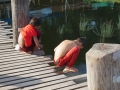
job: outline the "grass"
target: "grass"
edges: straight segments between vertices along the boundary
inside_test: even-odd
[[[85,15],[82,17],[80,14],[80,21],[79,26],[79,30],[84,32],[85,31],[89,31],[90,30],[90,26],[88,26],[89,21],[88,17],[87,19]]]
[[[107,38],[111,38],[114,34],[114,28],[112,23],[112,19],[110,22],[101,23],[100,26],[100,30],[99,30],[96,28],[97,29],[92,31],[97,35],[97,36]]]

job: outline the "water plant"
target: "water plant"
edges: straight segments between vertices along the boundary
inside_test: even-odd
[[[79,31],[80,36],[86,36],[87,33],[91,28],[89,24],[90,21],[89,20],[85,15],[80,15],[79,30]]]
[[[89,22],[89,19],[84,15],[82,16],[81,14],[80,16],[79,29],[79,31],[84,31],[82,32],[87,31],[91,30],[90,29],[90,26],[88,26]]]
[[[101,23],[100,26],[100,30],[97,29],[97,28],[94,30],[93,31],[97,36],[107,38],[112,38],[110,37],[114,36],[114,28],[112,23],[112,19],[110,22],[108,21],[104,23]]]

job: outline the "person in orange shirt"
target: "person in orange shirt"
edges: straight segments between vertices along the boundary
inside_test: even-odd
[[[39,41],[41,38],[42,33],[41,32],[39,29],[41,25],[41,19],[37,17],[33,17],[30,21],[30,23],[21,29],[21,31],[18,38],[18,43],[20,48],[20,52],[21,51],[25,52],[29,54],[36,53],[34,54],[39,54],[41,48],[43,48],[43,45],[40,44]]]
[[[55,54],[54,52],[54,62],[57,66],[61,67],[67,64],[66,68],[62,71],[65,73],[70,72],[76,72],[79,70],[75,68],[74,69],[73,65],[75,62],[78,55],[80,51],[80,49],[84,48],[86,44],[86,38],[82,37],[79,37],[81,38],[77,38],[76,40],[65,40],[60,43],[54,50]]]

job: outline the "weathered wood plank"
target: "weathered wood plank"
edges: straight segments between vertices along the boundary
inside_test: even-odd
[[[40,65],[43,64],[42,62],[37,62],[37,63],[34,62],[34,63],[28,63],[26,64],[26,62],[24,62],[25,64],[18,65],[13,67],[7,67],[7,65],[5,65],[6,66],[6,68],[4,68],[2,66],[0,67],[1,69],[0,69],[0,72],[4,72],[4,71],[10,71],[14,69],[20,69],[20,68],[31,67],[31,66],[37,66],[37,65]],[[44,64],[45,64],[45,63]],[[2,67],[2,68],[1,67]]]
[[[26,54],[24,55],[24,54],[20,54],[20,55],[14,54],[14,55],[13,54],[5,54],[5,55],[0,55],[1,58],[0,59],[1,64],[3,61],[8,61],[9,63],[10,57],[12,60],[16,60],[16,59],[25,59],[25,58],[36,58],[36,59],[49,58],[48,56],[37,56],[37,55],[30,55],[28,54],[27,55]],[[8,55],[11,55],[11,56],[7,57]],[[12,53],[12,52],[11,52]],[[13,55],[13,56],[12,55]]]
[[[50,59],[52,58],[47,57],[43,58],[28,58],[30,57],[24,58],[17,58],[17,55],[15,59],[9,58],[5,60],[3,59],[4,60],[0,60],[0,66],[2,67],[4,65],[10,64],[8,65],[12,64],[15,65],[16,63],[16,66],[18,62],[20,64],[21,63],[22,65],[23,62],[27,62],[25,63],[30,62],[28,63],[35,62],[41,62],[52,61],[52,62],[54,61]],[[17,60],[16,61],[16,59],[17,59]]]
[[[82,82],[84,83],[78,83],[80,84],[73,85],[66,87],[58,89],[56,88],[58,90],[76,90],[78,88],[80,89],[78,90],[82,90],[79,88],[85,87],[87,86],[87,82]]]
[[[56,73],[51,73],[53,72],[52,69],[53,71],[52,67],[51,70],[47,70],[48,72],[49,73],[45,73],[41,75],[37,73],[33,72],[35,73],[28,73],[23,75],[13,76],[10,77],[10,76],[6,78],[0,79],[0,84],[3,83],[11,82],[11,80],[13,84],[14,82],[12,81],[17,81],[14,83],[18,83],[19,81],[19,83],[25,81],[33,80],[33,78],[45,78],[50,76],[57,75]],[[30,77],[32,78],[29,78]]]
[[[4,40],[0,39],[0,42],[9,41],[13,41],[10,39]]]
[[[0,42],[0,44],[9,43],[13,43],[13,41],[3,41],[5,42]]]
[[[82,80],[84,80],[87,79],[86,74],[83,74],[83,75],[77,75],[77,76],[67,77],[67,78],[60,79],[59,78],[54,80],[54,81],[48,82],[46,83],[35,85],[34,86],[28,86],[28,87],[23,88],[22,90],[30,90],[30,89],[35,89],[35,88],[42,88],[42,87],[45,87],[49,85],[56,84],[56,83],[61,83],[61,82],[70,81],[78,78]],[[59,79],[59,80],[58,80]]]
[[[8,29],[6,28],[1,28],[0,26],[0,33],[1,31],[5,31],[12,32],[13,30],[13,28]]]
[[[33,81],[23,82],[25,83],[20,83],[9,86],[1,87],[0,89],[2,90],[13,89],[22,88],[28,86],[34,85],[47,82],[54,80],[61,79],[61,78],[65,78],[67,76],[63,75],[59,75],[57,76],[51,77],[43,79],[38,79]]]
[[[63,82],[53,85],[41,88],[34,89],[37,90],[41,90],[39,89],[44,90],[51,90],[55,89],[56,90],[56,88],[60,88],[72,85],[75,85],[76,83],[72,81],[65,81],[67,82]],[[67,88],[66,90],[68,90]]]
[[[19,83],[27,82],[31,80],[37,80],[43,78],[43,75],[45,76],[46,75],[46,76],[46,77],[44,77],[45,78],[47,78],[47,77],[47,75],[46,74],[47,74],[51,74],[48,76],[54,76],[52,75],[56,76],[58,74],[54,73],[53,75],[53,72],[55,72],[54,69],[48,69],[50,70],[42,71],[38,71],[33,73],[25,74],[26,75],[13,76],[12,81],[11,78],[7,78],[7,79],[5,78],[5,79],[3,79],[0,80],[1,81],[0,86],[1,87],[5,86],[3,85],[8,85],[6,86]],[[10,81],[5,82],[5,80],[6,79],[6,80],[8,80],[9,79]],[[42,76],[42,77],[41,78],[41,76]],[[2,80],[3,80],[3,81],[2,82]]]
[[[83,87],[81,88],[75,90],[88,90],[88,87]]]
[[[0,86],[7,85],[15,84],[20,83],[31,81],[43,78],[52,77],[53,77],[57,74],[55,73],[49,73],[41,75],[38,74],[38,76],[35,72],[33,76],[31,74],[27,74],[31,76],[30,77],[26,77],[16,76],[9,78],[5,79],[7,78],[3,79],[8,81],[5,82],[3,83],[0,83]],[[14,81],[9,81],[12,79]]]
[[[25,70],[33,69],[37,67],[45,67],[50,65],[46,64],[41,64],[43,65],[39,64],[41,65],[35,65],[30,67],[26,67],[14,69],[7,71],[8,70],[0,72],[0,74],[7,74],[19,72],[21,71],[21,72]]]
[[[12,26],[10,25],[5,26],[7,25],[3,26],[5,25],[3,25],[1,26],[0,27],[3,28],[12,28]]]
[[[0,31],[0,35],[6,35],[10,33],[11,34],[13,34],[13,32],[9,31],[7,31],[3,30],[5,31]]]
[[[8,25],[8,22],[4,22],[4,20],[1,24],[0,22],[0,25]]]
[[[23,71],[18,71],[18,72],[16,72],[15,73],[13,72],[13,73],[8,73],[8,74],[0,74],[0,80],[7,79],[7,78],[11,78],[10,80],[12,80],[12,78],[11,77],[14,77],[14,76],[21,76],[21,77],[25,77],[26,75],[31,75],[31,76],[34,76],[34,74],[36,74],[35,72],[39,72],[40,71],[42,74],[43,72],[41,72],[41,71],[44,71],[44,75],[46,73],[46,74],[51,72],[55,72],[55,70],[52,70],[58,68],[54,66],[51,66],[51,67],[42,67],[42,66],[34,67],[34,69],[32,68],[33,69],[30,68]],[[47,70],[50,70],[50,71],[46,72]],[[14,78],[14,80],[16,79]],[[29,73],[32,73],[32,74]],[[40,74],[40,73],[39,73]],[[9,79],[8,80],[9,80]]]
[[[21,59],[19,60],[18,58],[17,61],[14,61],[14,62],[9,62],[7,63],[8,62],[0,63],[0,69],[2,69],[2,68],[9,68],[9,69],[11,68],[14,67],[14,68],[18,66],[24,65],[24,64],[30,64],[30,63],[49,63],[49,62],[53,62],[53,60],[50,60],[49,58],[48,59],[45,58],[45,59],[37,59],[37,60],[36,59],[30,59],[29,58],[24,60],[22,59],[22,60]],[[45,59],[46,59],[46,60]]]

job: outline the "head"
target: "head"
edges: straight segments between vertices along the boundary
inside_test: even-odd
[[[31,19],[29,24],[30,24],[37,29],[39,29],[41,25],[41,19],[37,17],[34,17]]]
[[[79,45],[81,49],[85,47],[86,45],[86,37],[80,37],[76,39],[79,43]]]

